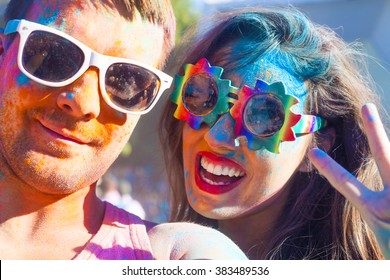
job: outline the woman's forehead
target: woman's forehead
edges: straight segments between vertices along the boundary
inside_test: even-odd
[[[238,41],[228,44],[213,54],[212,64],[224,68],[223,78],[232,80],[233,85],[240,88],[245,85],[250,87],[254,87],[257,79],[261,80],[269,84],[277,82],[283,82],[287,94],[292,95],[298,98],[304,97],[306,93],[306,87],[303,80],[300,79],[293,74],[294,67],[282,52],[278,50],[263,54],[254,52],[246,56],[241,55],[245,49],[247,44],[254,43],[247,40],[238,40]]]

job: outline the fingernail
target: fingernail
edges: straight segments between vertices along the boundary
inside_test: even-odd
[[[366,103],[368,104],[364,104],[362,109],[363,113],[368,121],[373,122],[375,122],[378,118],[378,112],[376,106],[372,103]]]

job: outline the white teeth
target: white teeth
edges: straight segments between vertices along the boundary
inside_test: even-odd
[[[213,163],[209,162],[203,156],[201,159],[201,166],[208,172],[218,176],[221,175],[232,177],[241,177],[245,175],[246,174],[242,171],[236,169],[236,168],[227,166],[223,167],[220,165],[214,165]]]
[[[202,177],[204,181],[206,181],[208,184],[213,185],[221,185],[221,186],[226,184],[222,182],[215,182],[207,178],[203,177]]]
[[[210,173],[214,173],[214,164],[210,163],[208,163],[206,168],[205,169]]]
[[[236,170],[237,169],[234,168],[230,169],[230,170],[228,174],[229,177],[231,177],[235,176]]]
[[[222,175],[227,176],[229,173],[229,168],[228,167],[224,167],[222,171]]]
[[[215,166],[213,174],[214,173],[216,175],[221,175],[222,173],[222,167],[220,165],[216,165],[218,166]]]

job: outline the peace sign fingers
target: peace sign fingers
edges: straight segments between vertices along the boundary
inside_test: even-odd
[[[379,170],[384,186],[386,187],[390,185],[390,143],[385,130],[382,123],[377,110],[374,104],[367,104],[362,107],[363,122],[366,133],[371,151]]]
[[[373,104],[366,104],[362,109],[363,123],[371,151],[380,173],[384,187],[383,191],[373,191],[369,189],[354,176],[336,162],[324,152],[319,149],[312,149],[308,155],[313,164],[323,176],[325,176],[333,187],[346,197],[359,211],[368,224],[374,232],[385,257],[390,259],[390,157],[390,143],[376,108]]]

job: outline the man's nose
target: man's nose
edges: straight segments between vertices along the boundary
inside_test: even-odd
[[[88,121],[92,119],[97,118],[100,113],[101,106],[100,102],[99,83],[99,76],[97,70],[93,69],[88,69],[83,75],[70,85],[65,87],[63,92],[58,96],[57,101],[58,106],[64,111],[73,116],[84,121]]]

